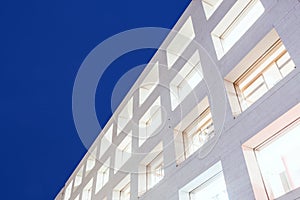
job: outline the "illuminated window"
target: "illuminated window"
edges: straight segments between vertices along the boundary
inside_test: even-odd
[[[214,136],[214,128],[211,113],[209,108],[207,108],[204,112],[200,114],[198,118],[189,125],[182,133],[183,137],[185,153],[185,158],[189,157],[192,154],[201,147],[210,139]]]
[[[131,156],[132,152],[132,132],[128,133],[123,140],[119,145],[116,150],[115,165],[115,173],[120,169]]]
[[[208,98],[206,97],[183,119],[174,129],[174,139],[176,158],[178,164],[186,159],[199,149],[214,136],[214,127],[212,117],[210,110]]]
[[[141,118],[139,121],[139,146],[141,146],[160,126],[162,122],[162,118],[161,101],[160,97],[158,97],[145,113]]]
[[[98,171],[97,174],[96,191],[95,191],[96,193],[99,192],[100,189],[108,182],[109,178],[109,171],[110,159],[108,159],[101,167]]]
[[[123,132],[123,130],[132,118],[133,116],[133,99],[132,97],[124,107],[120,113],[118,117],[118,121],[117,134],[119,134],[122,130]]]
[[[167,59],[168,69],[170,69],[175,63],[188,46],[193,40],[195,38],[195,34],[193,26],[192,18],[190,16],[175,36],[173,40],[171,41],[166,50],[167,50]]]
[[[171,106],[173,111],[192,91],[202,80],[203,79],[202,70],[200,62],[200,58],[198,50],[197,50],[186,63],[170,83],[170,88]]]
[[[91,179],[85,187],[84,187],[82,195],[82,200],[91,200],[92,198],[92,191],[93,179]]]
[[[212,15],[217,9],[219,6],[223,1],[224,0],[202,0],[203,8],[207,19],[209,19]]]
[[[182,188],[179,191],[180,200],[188,199],[193,200],[197,200],[201,199],[208,200],[229,200],[227,192],[226,185],[222,169],[221,162],[218,162],[207,170],[194,179]]]
[[[300,103],[281,117],[257,134],[243,145],[243,149],[249,173],[256,197],[259,199],[263,199],[267,196],[268,199],[274,199],[300,187],[300,162],[299,158],[300,146],[299,142],[300,140]]]
[[[155,64],[148,74],[145,78],[141,85],[139,89],[139,103],[140,105],[144,103],[145,101],[153,91],[156,87],[159,81],[159,66],[157,61]]]
[[[262,96],[271,88],[282,79],[292,71],[295,67],[295,65],[280,39],[274,45],[257,60],[253,64],[234,84],[238,94],[242,111],[243,111],[256,101]]]
[[[262,4],[259,0],[246,0],[242,1],[237,1],[211,33],[218,59],[221,59],[228,51],[250,28],[258,19],[264,12],[264,8]]]

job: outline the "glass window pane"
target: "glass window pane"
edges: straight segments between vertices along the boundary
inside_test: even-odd
[[[300,162],[299,158],[300,146],[299,142],[300,140],[300,125],[298,122],[298,125],[291,129],[285,134],[268,144],[257,150],[257,157],[258,161],[264,180],[271,190],[271,192],[275,198],[276,198],[296,188],[300,187]]]
[[[277,67],[275,63],[273,63],[267,70],[263,72],[263,76],[266,83],[269,89],[271,88],[278,82],[282,79],[282,77],[278,68]]]

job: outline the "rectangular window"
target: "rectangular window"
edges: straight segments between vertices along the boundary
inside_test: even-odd
[[[300,187],[300,162],[299,158],[300,146],[300,114],[300,103],[254,136],[242,145],[246,162],[253,187],[257,199],[275,199],[286,194],[287,193]]]
[[[104,153],[105,153],[112,143],[112,139],[113,127],[113,123],[105,133],[103,133],[104,135],[101,139],[100,143],[100,147],[99,158],[101,158]]]
[[[182,134],[184,143],[185,157],[185,159],[191,155],[197,150],[200,148],[209,140],[214,136],[214,128],[212,118],[212,116],[209,108],[207,108],[204,112],[200,114],[198,118],[194,121],[184,130]]]
[[[92,198],[92,193],[93,179],[91,179],[85,187],[84,187],[82,195],[82,200],[91,200]]]
[[[131,156],[132,152],[132,132],[131,132],[127,134],[123,140],[118,146],[116,149],[115,160],[115,173],[120,169]]]
[[[139,146],[141,146],[153,133],[157,131],[157,129],[161,126],[162,120],[161,100],[159,96],[141,118],[139,121]]]
[[[113,198],[111,199],[116,200],[130,200],[130,175],[128,175],[120,181],[114,189],[113,192]]]
[[[202,3],[203,7],[207,20],[210,18],[217,9],[219,6],[223,1],[224,0],[202,0]]]
[[[147,75],[144,80],[141,84],[139,90],[139,103],[140,105],[144,103],[145,101],[153,91],[155,89],[159,82],[159,64],[157,61],[155,64]]]
[[[262,4],[259,0],[245,0],[241,1],[237,1],[211,33],[218,59],[221,59],[232,47],[250,28],[258,19],[264,12],[264,8]]]
[[[133,98],[130,98],[130,99],[119,114],[118,118],[117,131],[117,136],[122,130],[123,132],[123,130],[132,118],[133,116]]]
[[[195,37],[195,34],[193,26],[192,18],[190,16],[175,36],[166,49],[167,51],[167,59],[168,69],[170,69],[175,63],[188,46],[192,41]]]
[[[163,158],[163,153],[161,152],[146,166],[147,172],[147,190],[148,190],[158,183],[158,182],[162,180],[164,176]]]
[[[121,189],[120,194],[120,200],[130,200],[130,183],[128,183],[125,187]]]
[[[181,102],[182,102],[203,79],[203,75],[202,68],[200,62],[200,56],[198,50],[194,52],[194,53],[191,57],[181,69],[170,83],[170,87],[171,107],[173,111]]]
[[[268,51],[263,54],[259,59],[255,61],[251,67],[236,81],[234,83],[239,99],[242,112],[246,109],[256,101],[262,96],[271,88],[288,74],[295,68],[295,65],[280,39],[273,44]]]
[[[174,140],[176,157],[177,165],[183,161],[192,155],[214,136],[214,128],[212,116],[210,109],[208,97],[206,97],[186,115],[174,129]]]
[[[146,192],[156,185],[157,184],[163,179],[164,175],[163,153],[163,145],[161,141],[160,143],[155,146],[144,158],[140,163],[139,165],[138,174],[138,196],[140,197]]]
[[[227,192],[226,185],[224,178],[221,162],[218,162],[187,184],[182,188],[179,191],[180,200],[186,199],[193,200],[197,200],[201,199],[208,200],[229,200]]]
[[[98,193],[108,181],[109,179],[110,160],[109,158],[101,167],[98,171],[97,174],[96,186],[96,190],[95,193]]]
[[[96,156],[97,148],[93,150],[92,153],[87,152],[90,154],[90,155],[87,160],[86,169],[85,177],[86,176],[87,176],[91,170],[95,167],[96,161]]]
[[[73,181],[71,181],[67,187],[66,187],[64,195],[64,200],[69,200],[71,196],[72,191],[72,187]]]
[[[75,189],[75,188],[79,186],[82,182],[83,174],[83,165],[78,171],[76,176],[75,178],[74,187],[74,191]]]

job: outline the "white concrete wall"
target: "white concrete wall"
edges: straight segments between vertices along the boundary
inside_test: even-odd
[[[122,171],[132,172],[130,178],[131,200],[138,199],[138,166],[143,159],[159,142],[163,142],[163,154],[165,166],[165,178],[139,198],[145,200],[160,200],[170,199],[179,200],[178,190],[218,161],[222,162],[224,175],[230,200],[251,200],[255,199],[242,150],[241,145],[269,124],[300,102],[300,75],[299,71],[300,61],[300,3],[296,0],[261,0],[265,8],[264,14],[236,44],[225,54],[221,60],[217,59],[210,33],[235,2],[235,0],[225,0],[207,22],[200,0],[194,0],[175,26],[173,30],[178,30],[190,15],[192,18],[196,35],[195,40],[205,48],[215,63],[223,79],[240,61],[271,29],[275,28],[296,65],[296,69],[275,86],[266,94],[245,111],[236,117],[233,116],[228,100],[222,96],[224,88],[215,83],[216,78],[209,63],[202,59],[202,64],[205,80],[198,84],[193,93],[189,95],[173,112],[171,108],[170,92],[165,88],[184,64],[184,59],[179,59],[173,66],[171,71],[167,69],[166,54],[164,50],[159,50],[150,62],[160,61],[159,73],[160,83],[140,107],[138,102],[139,96],[137,88],[151,68],[146,68],[126,97],[109,122],[103,132],[114,123],[113,136],[113,143],[103,155],[92,171],[85,178],[85,174],[81,185],[73,191],[70,199],[74,200],[79,194],[81,199],[82,191],[86,184],[97,175],[97,171],[106,160],[110,157],[110,180],[97,194],[93,192],[92,199],[102,200],[105,196],[108,200],[112,199],[113,188],[128,174]],[[215,126],[223,131],[217,144],[207,156],[200,160],[198,151],[177,166],[174,141],[174,128],[205,96],[209,97],[210,105],[214,107],[212,111]],[[114,119],[127,101],[133,96],[133,120],[125,127],[125,132],[132,131],[133,136],[138,136],[138,121],[159,95],[160,95],[164,112],[164,120],[163,125],[159,131],[139,148],[137,137],[132,138],[132,147],[134,154],[124,165],[122,169],[114,175],[115,149],[125,136],[124,132],[116,136],[116,123]],[[181,56],[188,58],[197,49],[197,45],[191,44]],[[295,190],[279,198],[281,200],[293,199],[299,196],[299,190]],[[221,120],[215,124],[215,120],[219,120],[217,116],[222,115],[222,110],[218,110],[218,104],[225,104],[225,123]],[[172,39],[174,35],[170,34],[162,46],[163,49]],[[63,199],[64,189],[56,196],[56,200]],[[91,148],[99,146],[99,141],[103,135],[101,134]],[[86,163],[87,154],[79,165],[78,169]],[[76,170],[66,184],[70,183],[76,175]],[[96,180],[94,178],[93,190],[94,192]]]

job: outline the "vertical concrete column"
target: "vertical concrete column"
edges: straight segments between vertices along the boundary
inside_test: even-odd
[[[161,51],[159,71],[160,85],[157,87],[159,87],[162,104],[163,120],[164,125],[163,123],[164,128],[162,129],[163,133],[162,137],[163,143],[163,156],[165,168],[165,177],[167,177],[172,174],[169,173],[175,169],[176,169],[176,159],[174,141],[174,135],[172,123],[172,117],[171,102],[169,84],[169,79],[170,73],[167,66],[167,62],[166,51]]]
[[[296,65],[296,70],[300,70],[299,68],[300,64],[300,47],[299,49],[300,43],[300,28],[299,30],[300,24],[300,2],[295,0],[291,0],[287,1],[279,1],[277,5],[279,7],[284,6],[280,4],[287,4],[285,6],[289,6],[287,14],[282,18],[275,23],[274,26],[280,37],[287,50],[291,56]]]

